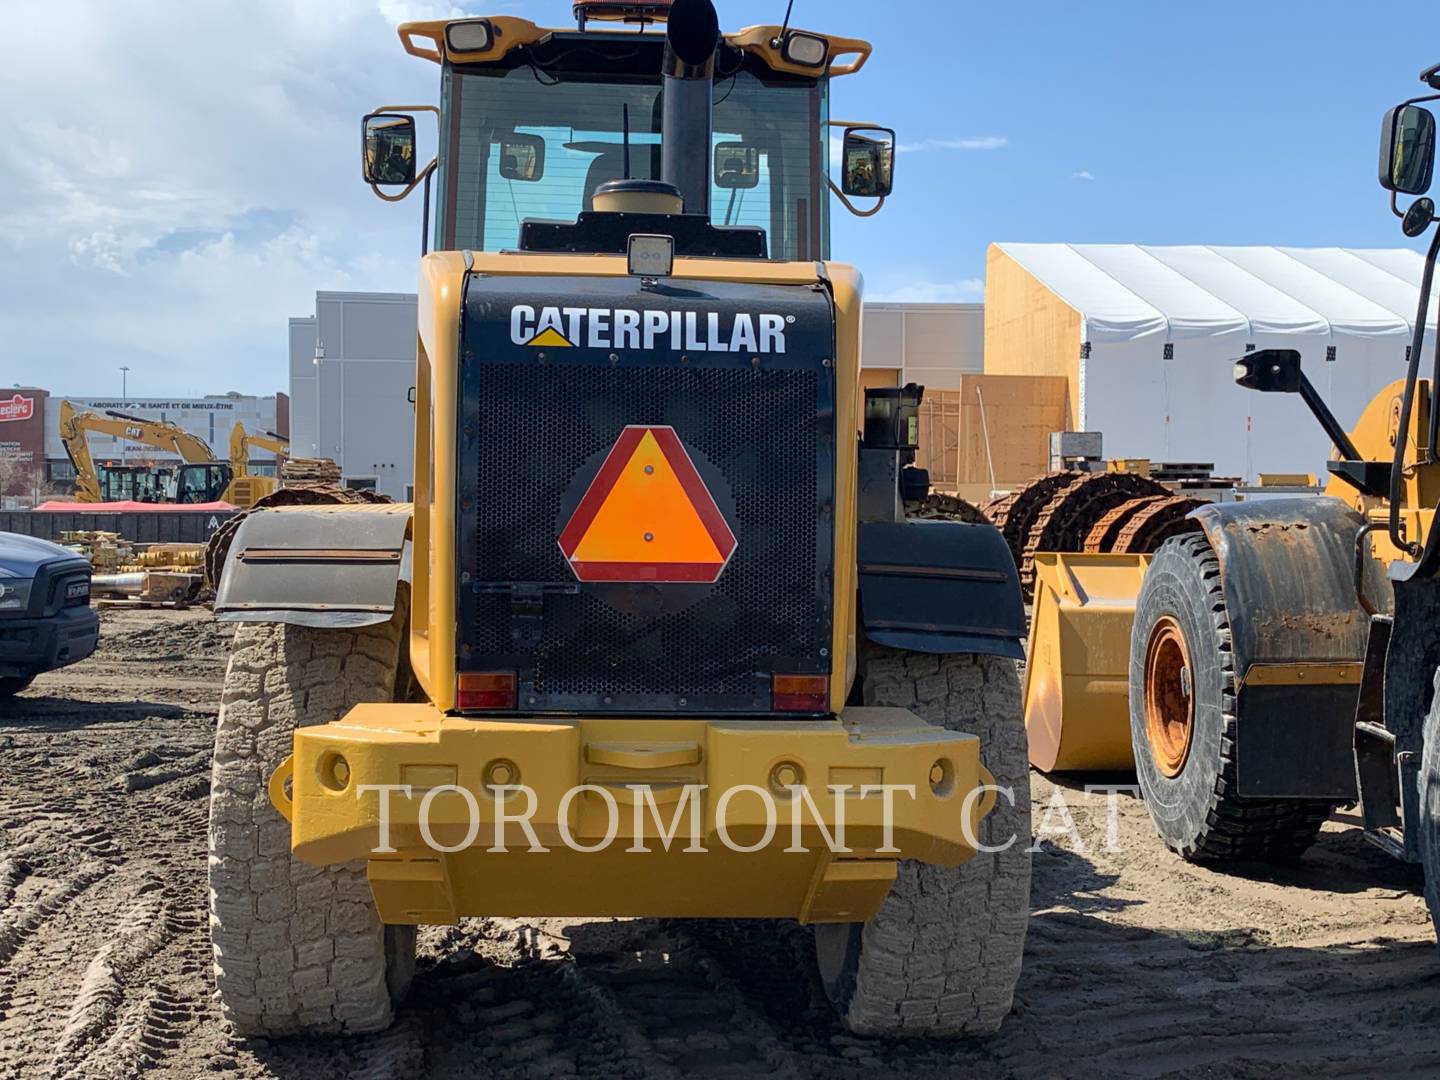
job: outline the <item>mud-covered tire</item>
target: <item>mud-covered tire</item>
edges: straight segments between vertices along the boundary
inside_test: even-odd
[[[1440,671],[1436,671],[1434,683],[1437,691],[1428,711],[1423,728],[1423,746],[1418,780],[1419,788],[1419,820],[1418,836],[1422,867],[1424,872],[1424,891],[1433,926],[1440,931]]]
[[[1175,536],[1161,546],[1144,578],[1132,631],[1129,677],[1130,726],[1138,782],[1154,825],[1165,844],[1186,859],[1194,862],[1294,861],[1312,844],[1333,806],[1328,802],[1299,799],[1246,798],[1237,794],[1236,731],[1236,688],[1230,626],[1218,560],[1205,535]],[[1158,654],[1168,647],[1185,660],[1189,693],[1166,693],[1163,685],[1172,679],[1147,678],[1147,673],[1168,668]],[[1155,715],[1187,713],[1188,738],[1173,736],[1169,743],[1156,732]]]
[[[1006,658],[969,655],[939,656],[868,646],[862,661],[862,693],[864,705],[905,707],[937,726],[978,735],[982,760],[1000,788],[1013,790],[1013,802],[1003,794],[980,828],[980,841],[993,848],[1015,838],[1004,851],[978,854],[957,869],[906,861],[900,863],[897,879],[879,912],[868,923],[816,926],[816,949],[821,981],[847,1027],[856,1034],[887,1037],[984,1035],[997,1031],[1011,1009],[1028,927],[1031,864],[1030,793],[1027,751],[1016,665]]]
[[[216,982],[224,1018],[242,1035],[357,1034],[386,1028],[414,973],[415,928],[382,925],[374,906],[363,862],[319,869],[291,857],[289,824],[269,803],[267,779],[290,752],[294,728],[335,721],[357,703],[392,701],[402,639],[403,609],[387,624],[355,630],[324,630],[273,624],[243,624],[238,630],[227,669],[212,766],[209,836],[210,927]]]
[[[28,677],[6,677],[0,678],[0,701],[24,691],[34,680],[34,676]]]

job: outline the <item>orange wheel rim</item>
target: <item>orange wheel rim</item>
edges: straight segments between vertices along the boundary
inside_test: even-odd
[[[1175,620],[1167,616],[1159,619],[1152,631],[1146,653],[1144,696],[1146,732],[1153,760],[1161,772],[1170,779],[1178,776],[1186,763],[1193,739],[1194,723],[1193,672],[1184,635]]]

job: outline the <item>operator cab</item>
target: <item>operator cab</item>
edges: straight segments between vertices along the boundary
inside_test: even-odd
[[[231,482],[232,476],[231,466],[226,462],[187,463],[177,467],[167,494],[166,502],[185,505],[204,504],[220,501]]]
[[[830,79],[860,70],[871,52],[869,43],[780,27],[756,27],[698,42],[690,59],[677,29],[688,25],[687,2],[575,3],[578,30],[550,30],[510,17],[407,24],[399,29],[407,50],[442,66],[437,158],[418,170],[416,119],[405,110],[382,109],[364,118],[363,176],[384,199],[398,199],[424,182],[428,211],[433,179],[433,245],[445,251],[623,254],[631,234],[672,235],[676,255],[811,262],[830,256],[829,190],[858,214],[850,198],[884,199],[893,188],[895,134],[885,128],[832,124],[829,103]],[[681,178],[667,168],[666,103],[672,109],[710,108],[709,145],[670,147],[672,160],[689,162]],[[605,195],[664,182],[682,189],[680,213],[609,209]],[[832,129],[844,126],[842,182],[830,181]],[[688,123],[672,126],[671,143],[705,137]]]

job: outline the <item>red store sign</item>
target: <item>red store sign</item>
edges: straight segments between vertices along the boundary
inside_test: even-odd
[[[34,416],[35,408],[35,399],[23,397],[17,393],[9,400],[0,400],[0,422],[23,421],[29,420]]]

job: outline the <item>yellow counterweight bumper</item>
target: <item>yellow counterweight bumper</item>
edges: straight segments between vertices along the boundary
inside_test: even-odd
[[[293,752],[269,781],[270,799],[291,824],[292,851],[314,866],[364,859],[381,918],[388,923],[446,924],[468,915],[790,917],[807,922],[861,921],[878,911],[902,857],[953,867],[973,856],[977,825],[997,798],[975,737],[932,727],[904,709],[852,708],[832,720],[754,721],[595,719],[478,720],[446,716],[427,704],[360,705],[340,721],[296,731]]]

